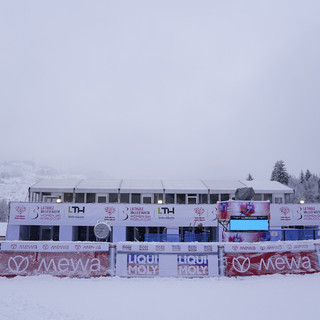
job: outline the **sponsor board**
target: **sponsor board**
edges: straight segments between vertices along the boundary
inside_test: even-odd
[[[253,253],[243,253],[237,254],[229,253],[225,253],[226,269],[226,276],[251,276],[275,274],[295,274],[314,273],[319,271],[317,261],[317,256],[315,251],[298,251],[296,252],[267,252],[263,253],[259,252]]]
[[[38,252],[0,252],[0,276],[21,276],[48,275],[66,277],[104,277],[109,275],[108,267],[109,263],[109,254],[106,252]]]
[[[208,256],[199,254],[199,255],[178,254],[177,257],[177,264],[178,276],[187,277],[202,277],[209,276],[209,271]]]
[[[88,252],[92,251],[95,252],[99,252],[103,251],[104,252],[109,251],[109,243],[105,242],[77,242],[43,241],[3,241],[1,244],[1,250],[4,251],[27,252]]]
[[[286,242],[282,242],[278,241],[276,242],[254,243],[239,243],[241,244],[232,243],[224,244],[224,249],[226,253],[236,253],[245,252],[249,253],[258,252],[273,252],[296,251],[312,251],[315,249],[314,242],[310,241]]]
[[[84,203],[50,203],[18,202],[11,202],[10,207],[9,223],[17,225],[50,225],[81,226],[92,226],[96,225],[97,221],[105,221],[112,226],[167,226],[176,227],[189,225],[191,221],[201,223],[205,226],[217,226],[216,211],[216,205],[169,205],[160,206],[157,204],[144,204],[130,205],[126,204]]]
[[[131,253],[133,254],[127,254],[127,275],[130,276],[158,276],[159,274],[159,255],[157,254],[137,254]]]

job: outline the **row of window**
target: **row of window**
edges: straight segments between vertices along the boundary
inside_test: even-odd
[[[226,201],[231,198],[231,194],[205,194],[165,193],[146,194],[136,193],[110,193],[106,194],[88,193],[65,193],[61,194],[39,193],[34,192],[29,200],[36,202],[56,202],[58,198],[61,202],[74,203],[115,203],[152,204],[150,203],[159,204],[165,203],[168,204],[214,204],[218,201]],[[271,204],[273,199],[272,194],[268,193],[261,194],[256,193],[253,200],[258,201],[270,201]],[[275,203],[283,203],[283,198],[281,197],[275,197]],[[291,200],[286,199],[286,204]]]

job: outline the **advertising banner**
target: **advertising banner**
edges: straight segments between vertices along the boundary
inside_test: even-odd
[[[117,245],[117,260],[116,275],[128,277],[152,277],[156,276],[169,277],[210,277],[218,275],[218,249],[216,245],[208,244],[203,244],[199,245],[193,244],[169,244],[157,243],[144,245],[142,244],[138,245],[133,243],[122,243]]]
[[[109,252],[12,252],[0,251],[0,276],[22,276],[49,275],[63,277],[105,277],[109,275],[108,267],[109,267]]]
[[[98,252],[105,252],[109,251],[109,242],[85,242],[47,241],[4,241],[0,243],[0,251],[25,252],[86,252],[91,252],[89,251]]]
[[[218,202],[217,207],[217,216],[219,220],[229,220],[231,216],[239,216],[248,217],[261,216],[265,216],[270,217],[270,201],[227,201],[225,202]]]
[[[271,226],[275,226],[279,227],[284,226],[316,226],[320,225],[320,204],[308,204],[304,205],[292,204],[285,204],[281,205],[275,204],[271,204],[271,218],[270,222]]]
[[[135,205],[131,204],[107,204],[99,203],[91,204],[69,203],[42,203],[12,202],[10,205],[10,212],[9,223],[17,225],[54,225],[77,226],[94,226],[98,221],[107,223],[112,226],[168,226],[173,227],[195,225],[202,223],[203,226],[217,226],[216,211],[216,205],[175,205],[139,204]]]
[[[276,274],[295,274],[314,273],[319,271],[317,260],[317,256],[315,251],[302,251],[290,252],[276,252],[236,253],[225,253],[226,272],[226,276],[252,276]]]
[[[230,232],[222,231],[222,241],[225,242],[250,242],[269,241],[270,239],[270,233],[268,232]]]

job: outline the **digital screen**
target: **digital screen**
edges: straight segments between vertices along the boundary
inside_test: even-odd
[[[268,231],[269,229],[268,220],[266,219],[256,219],[252,220],[246,219],[231,219],[230,222],[230,231]]]

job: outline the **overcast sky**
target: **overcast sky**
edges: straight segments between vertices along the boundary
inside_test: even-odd
[[[319,122],[320,74],[320,1],[295,0],[241,1],[134,0],[122,1],[2,1],[0,3],[0,72],[1,140],[0,161],[17,160],[30,160],[62,170],[74,167],[84,171],[92,170],[116,178],[213,179],[245,179],[250,172],[256,180],[269,180],[275,162],[283,159],[290,174],[299,175],[301,169],[320,174]]]

